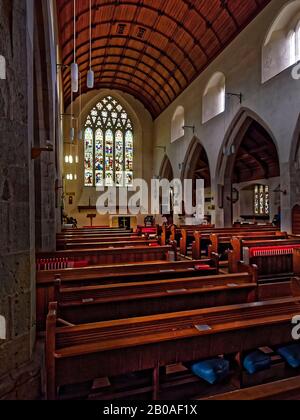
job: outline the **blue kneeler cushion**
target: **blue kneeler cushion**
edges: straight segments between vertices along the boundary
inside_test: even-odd
[[[270,356],[266,354],[259,350],[256,351],[251,353],[244,359],[243,365],[247,372],[251,375],[253,375],[257,373],[265,370],[270,369],[272,361]]]
[[[290,366],[295,369],[300,368],[300,342],[299,344],[295,344],[284,347],[279,348],[277,351],[280,356],[283,357]]]
[[[220,382],[228,377],[230,370],[230,364],[228,361],[221,358],[217,358],[212,360],[202,361],[191,365],[191,369],[193,373],[201,379],[205,380],[207,382],[212,385],[216,384],[216,383]]]

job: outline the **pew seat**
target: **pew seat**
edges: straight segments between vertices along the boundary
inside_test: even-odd
[[[300,400],[300,376],[290,378],[278,381],[256,386],[245,389],[238,390],[226,393],[203,399],[202,398],[199,400],[214,401],[248,401],[287,400]]]
[[[60,317],[74,324],[90,323],[100,321],[144,316],[211,307],[254,302],[257,298],[257,279],[256,272],[251,273],[244,273],[236,275],[210,276],[197,278],[175,279],[134,283],[90,287],[62,288],[57,285],[56,294]]]
[[[47,271],[39,271],[37,275],[37,326],[39,331],[44,331],[46,318],[48,310],[48,304],[55,299],[55,288],[58,281],[64,287],[73,288],[92,286],[102,286],[106,285],[127,283],[176,279],[215,275],[219,274],[218,260],[216,256],[214,259],[210,259],[195,261],[181,261],[171,262],[167,261],[139,262],[128,264],[117,264],[109,265]],[[203,266],[208,268],[199,270],[195,270],[195,266]]]
[[[90,381],[98,378],[111,377],[149,370],[153,370],[153,399],[157,400],[160,395],[160,369],[173,363],[187,363],[197,360],[207,360],[225,354],[241,353],[265,346],[280,346],[291,342],[291,319],[300,313],[300,302],[295,299],[282,299],[277,301],[213,308],[154,316],[97,323],[77,326],[57,327],[57,304],[50,305],[47,321],[46,348],[47,378],[47,396],[48,400],[57,399],[59,388],[65,385]]]

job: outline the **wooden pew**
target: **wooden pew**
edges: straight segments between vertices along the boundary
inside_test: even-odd
[[[153,261],[164,261],[169,260],[172,255],[172,260],[177,260],[177,248],[173,245],[164,247],[158,246],[141,246],[121,248],[103,248],[81,249],[44,253],[37,254],[38,267],[38,271],[42,269],[47,270],[55,268],[64,268],[63,261],[67,261],[70,268],[79,263],[84,261],[86,266],[107,265],[122,263]],[[47,262],[42,264],[41,261],[45,261]],[[60,267],[60,260],[62,264]]]
[[[276,230],[267,232],[261,231],[250,231],[246,232],[233,230],[225,234],[223,233],[212,233],[210,237],[211,244],[209,248],[209,252],[217,253],[225,257],[225,253],[227,250],[231,250],[232,245],[231,241],[233,236],[237,236],[245,238],[249,238],[253,237],[254,239],[262,237],[262,240],[268,240],[287,239],[287,233],[279,234],[278,235]]]
[[[180,246],[180,242],[182,234],[182,231],[188,231],[192,232],[199,231],[211,231],[214,229],[214,225],[200,225],[196,226],[192,225],[182,225],[179,229],[176,225],[172,225],[171,227],[171,231],[170,240],[172,241],[176,241],[178,246]]]
[[[166,245],[169,241],[171,236],[171,226],[167,225],[168,224],[163,224],[161,230],[161,244],[162,246]]]
[[[294,276],[298,276],[300,267],[299,263],[300,253],[294,253],[295,249],[300,248],[300,240],[290,240],[292,239],[274,241],[270,240],[260,241],[247,240],[243,239],[241,242],[241,247],[243,254],[243,261],[247,264],[254,264],[258,266],[259,276],[259,282],[267,282],[282,281],[284,280],[289,281]],[[236,261],[232,261],[233,257],[232,252],[229,255],[230,267],[230,271],[236,270]]]
[[[300,313],[300,302],[293,299],[230,306],[137,318],[57,328],[57,302],[50,305],[47,321],[46,347],[47,385],[47,400],[56,400],[61,386],[92,381],[98,378],[111,377],[149,370],[153,371],[153,400],[158,400],[160,396],[160,369],[174,363],[187,363],[199,360],[210,359],[220,355],[237,355],[243,352],[266,346],[272,347],[291,343],[291,319]]]
[[[226,238],[227,241],[231,239],[231,237],[236,236],[240,236],[251,235],[253,232],[253,235],[273,236],[277,234],[277,230],[268,226],[257,227],[257,226],[252,227],[234,228],[227,228],[215,229],[209,232],[204,232],[198,231],[194,232],[194,240],[192,247],[192,255],[194,259],[198,259],[202,255],[202,251],[205,251],[208,256],[208,252],[215,252],[215,250],[219,251],[218,242],[218,237],[212,245],[212,235],[218,235]],[[213,247],[209,248],[210,244]],[[193,238],[190,238],[192,242]],[[230,244],[227,245],[230,247]]]
[[[62,233],[66,233],[75,234],[80,233],[78,234],[87,233],[93,233],[91,232],[98,233],[102,233],[106,232],[111,233],[124,232],[128,232],[128,229],[124,228],[116,228],[104,227],[102,228],[80,228],[66,229],[62,229]]]
[[[68,251],[71,250],[81,249],[82,250],[89,249],[94,250],[92,249],[113,248],[119,248],[138,247],[142,247],[159,245],[157,240],[150,240],[143,238],[138,239],[126,240],[113,241],[111,242],[107,241],[101,242],[102,241],[94,242],[85,241],[78,243],[72,243],[66,242],[63,249]]]
[[[67,243],[74,244],[78,244],[87,241],[91,243],[104,242],[110,241],[110,242],[114,241],[118,242],[119,241],[140,240],[144,240],[148,236],[142,237],[141,237],[136,234],[127,234],[125,235],[119,236],[108,235],[88,237],[83,236],[74,238],[73,237],[59,238],[57,240],[57,248],[60,249],[64,249],[65,244]]]
[[[286,379],[261,385],[252,387],[246,389],[242,389],[226,393],[207,398],[202,398],[198,401],[204,400],[209,401],[267,401],[269,400],[274,401],[278,400],[281,401],[285,400],[286,401],[300,400],[300,376],[290,378]]]
[[[39,331],[45,330],[45,324],[49,303],[55,300],[55,292],[57,284],[70,288],[86,287],[91,286],[139,282],[186,278],[203,276],[216,275],[219,273],[218,259],[216,255],[215,258],[198,261],[179,261],[173,262],[163,261],[105,266],[80,268],[76,269],[68,269],[49,271],[42,271],[37,273],[37,297],[36,302],[37,312],[37,327]]]
[[[152,227],[138,226],[136,231],[138,235],[143,236],[141,235],[145,235],[150,236],[148,235],[154,236],[158,236],[160,231],[160,227],[158,226]]]
[[[85,238],[84,239],[88,238],[92,239],[93,237],[94,239],[101,238],[114,238],[118,237],[129,238],[137,235],[131,232],[125,231],[123,232],[117,232],[111,233],[107,232],[99,233],[92,232],[88,233],[68,234],[69,233],[63,234],[57,234],[57,240],[65,240],[76,239],[81,240],[81,238]]]
[[[268,240],[288,240],[289,238],[288,233],[279,232],[275,232],[275,236],[262,234],[253,235],[253,237],[244,235],[236,236],[231,238],[231,245],[232,251],[230,254],[229,271],[233,273],[237,271],[237,265],[239,261],[243,260],[243,241],[248,240],[254,241],[255,240],[261,241]]]
[[[59,304],[59,317],[73,324],[78,324],[145,316],[212,307],[254,302],[258,300],[258,294],[257,274],[255,268],[251,273],[245,273],[229,275],[200,277],[164,280],[90,287],[64,288],[58,283],[55,299]]]

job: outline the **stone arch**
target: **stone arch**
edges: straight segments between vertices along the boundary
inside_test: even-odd
[[[172,165],[167,155],[165,155],[161,165],[160,171],[159,173],[160,179],[166,179],[171,182],[174,178],[174,174]]]
[[[208,156],[205,149],[202,145],[200,141],[197,137],[194,137],[191,142],[184,161],[182,172],[182,180],[187,179],[194,179],[196,174],[199,179],[202,175],[205,181],[205,185],[207,188],[211,186],[211,177],[209,161]]]
[[[209,224],[212,220],[212,215],[211,211],[213,210],[211,207],[212,202],[211,179],[211,172],[209,159],[206,151],[204,147],[201,143],[199,139],[195,136],[192,140],[186,155],[183,166],[181,179],[183,183],[187,179],[192,179],[194,191],[196,191],[196,183],[197,179],[204,179],[205,197],[205,215]],[[193,199],[193,205],[197,204],[195,203],[195,193]]]
[[[274,178],[280,175],[280,169],[278,149],[277,143],[270,129],[260,117],[249,109],[243,108],[237,115],[228,129],[218,161],[217,169],[219,189],[219,206],[224,212],[224,224],[229,227],[233,221],[232,189],[234,183],[249,182],[267,178]],[[251,130],[255,130],[256,135],[261,137],[262,141],[268,142],[270,149],[251,146],[247,148],[243,143]],[[237,161],[241,157],[244,164],[243,175],[239,177]],[[244,174],[248,169],[248,175]],[[250,161],[247,166],[247,159]],[[252,143],[256,143],[255,138]],[[272,158],[270,162],[267,159]]]

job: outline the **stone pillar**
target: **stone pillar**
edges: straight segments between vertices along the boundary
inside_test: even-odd
[[[281,230],[285,232],[292,233],[292,214],[291,201],[293,196],[295,192],[291,189],[292,185],[291,183],[290,162],[286,162],[281,164],[281,183],[280,187],[281,191]]]
[[[0,54],[5,57],[7,65],[6,80],[0,80],[0,228],[0,316],[5,317],[6,329],[6,340],[0,340],[0,399],[36,399],[40,392],[40,367],[32,361],[35,342],[35,286],[34,253],[35,249],[34,236],[34,187],[33,166],[31,160],[31,142],[33,131],[32,121],[33,109],[32,88],[33,84],[32,47],[32,26],[33,5],[32,1],[16,0],[0,0]]]

